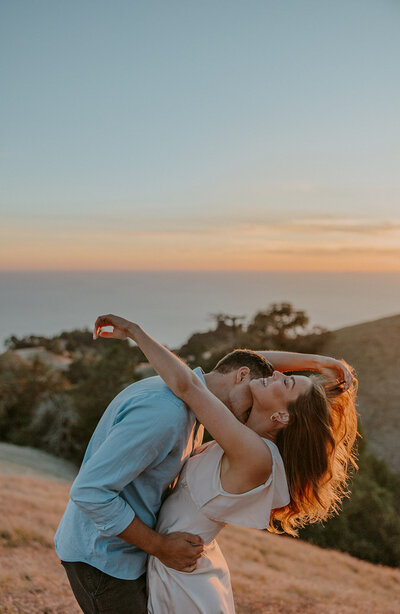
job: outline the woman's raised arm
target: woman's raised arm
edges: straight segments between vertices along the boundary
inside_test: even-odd
[[[263,467],[268,471],[271,466],[271,458],[268,448],[257,434],[240,423],[227,407],[214,395],[194,372],[174,354],[146,333],[139,325],[114,315],[110,314],[97,318],[94,330],[94,338],[101,337],[123,339],[129,337],[135,342],[145,355],[152,366],[176,396],[186,403],[211,435],[223,449],[229,458],[236,461],[251,458],[256,473],[262,473]],[[102,327],[113,326],[113,332],[101,331]]]
[[[264,356],[273,365],[275,369],[282,372],[295,371],[313,371],[321,373],[327,379],[329,384],[342,384],[344,390],[349,388],[353,380],[353,375],[344,363],[334,358],[321,355],[291,352],[273,351],[258,351],[258,353]]]

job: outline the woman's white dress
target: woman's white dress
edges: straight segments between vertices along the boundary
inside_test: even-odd
[[[271,509],[282,507],[288,504],[290,499],[283,462],[277,447],[273,442],[263,439],[271,450],[273,461],[272,472],[267,482],[245,493],[239,494],[232,494],[223,490],[220,479],[221,460],[223,455],[223,449],[214,441],[203,446],[201,451],[190,458],[183,468],[174,491],[166,500],[161,509],[156,529],[159,533],[166,534],[177,531],[188,532],[201,536],[205,544],[205,549],[197,564],[196,570],[190,573],[177,571],[163,565],[156,557],[149,557],[148,568],[148,614],[235,614],[229,569],[215,538],[225,524],[231,524],[260,529],[268,527]]]

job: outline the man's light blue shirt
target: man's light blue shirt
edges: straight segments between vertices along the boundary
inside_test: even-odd
[[[136,515],[149,527],[154,528],[163,496],[169,485],[175,478],[195,447],[201,443],[203,429],[199,427],[194,415],[181,400],[176,397],[160,377],[151,377],[129,386],[114,398],[102,416],[89,443],[78,475],[71,488],[69,502],[55,536],[56,551],[61,560],[85,562],[112,576],[123,579],[135,579],[145,573],[147,554],[117,536],[130,524]],[[204,381],[204,375],[198,367],[194,372]]]

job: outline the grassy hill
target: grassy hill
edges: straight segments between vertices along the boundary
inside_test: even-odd
[[[370,564],[338,552],[323,550],[302,541],[236,527],[227,527],[222,532],[219,541],[230,567],[238,614],[396,614],[400,607],[400,570]],[[53,535],[66,505],[70,484],[45,477],[21,475],[22,463],[17,474],[3,473],[0,460],[0,498],[2,502],[0,513],[0,614],[80,614],[70,590],[64,572],[53,549]]]
[[[75,478],[77,471],[76,467],[71,463],[62,459],[53,456],[45,452],[26,446],[21,446],[0,442],[0,472],[3,474],[19,474],[45,477],[49,477],[54,480],[71,481]]]
[[[343,358],[355,367],[359,378],[359,385],[358,408],[365,433],[372,450],[380,457],[384,459],[394,471],[400,472],[400,458],[398,442],[400,433],[400,315],[395,316],[340,329],[332,332],[320,353],[324,353],[339,358]]]

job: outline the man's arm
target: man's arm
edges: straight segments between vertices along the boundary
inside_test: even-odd
[[[199,536],[188,533],[179,533],[177,532],[166,535],[160,534],[145,525],[136,515],[134,519],[123,532],[117,536],[143,550],[148,554],[156,557],[165,565],[181,571],[192,571],[195,569],[197,560],[201,555],[204,548],[202,539]]]
[[[143,395],[137,407],[130,411],[121,407],[122,420],[113,425],[105,440],[91,457],[84,462],[70,492],[71,500],[86,514],[91,518],[100,534],[111,537],[118,536],[148,553],[158,557],[167,565],[185,571],[194,564],[201,552],[198,546],[202,543],[199,537],[186,534],[178,534],[166,536],[159,535],[137,517],[135,511],[121,495],[121,491],[152,464],[161,462],[172,448],[176,440],[176,425],[168,412],[161,412],[154,421],[154,409],[148,395]]]

